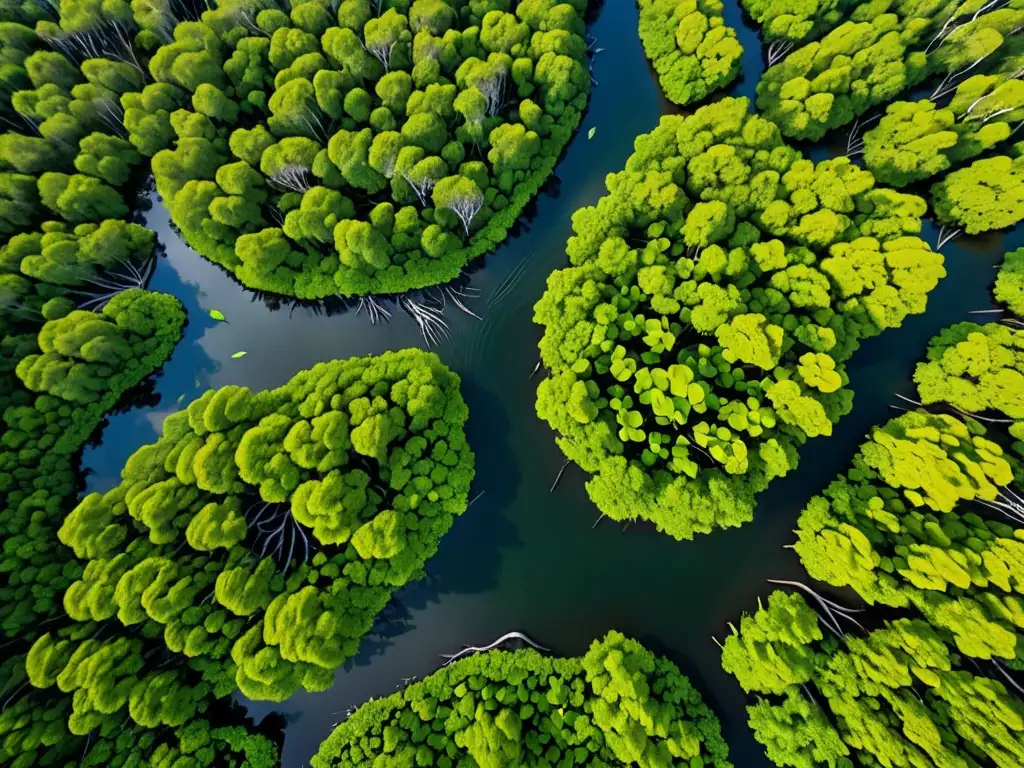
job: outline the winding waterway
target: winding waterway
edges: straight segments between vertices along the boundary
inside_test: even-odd
[[[768,591],[767,578],[798,578],[802,571],[788,544],[800,508],[847,462],[868,428],[892,415],[893,392],[911,393],[910,374],[928,339],[941,328],[990,306],[989,288],[1003,251],[1021,241],[1019,235],[963,241],[945,248],[949,275],[929,298],[928,311],[863,346],[848,368],[856,395],[854,411],[839,424],[834,435],[805,445],[801,467],[764,493],[753,524],[680,543],[641,525],[627,529],[599,517],[585,494],[583,473],[570,467],[553,494],[548,492],[563,460],[550,431],[534,412],[537,329],[530,317],[550,271],[563,265],[571,213],[601,196],[605,174],[622,168],[636,135],[651,130],[670,107],[662,98],[636,36],[637,11],[631,0],[609,0],[594,12],[589,31],[605,50],[596,57],[594,72],[599,82],[578,136],[513,238],[471,275],[470,284],[480,295],[469,305],[483,320],[448,311],[451,339],[435,350],[461,377],[470,412],[468,435],[478,460],[473,495],[483,492],[442,541],[437,555],[427,565],[427,579],[398,592],[397,603],[326,693],[297,695],[282,704],[244,702],[257,720],[276,710],[286,717],[283,767],[302,767],[349,707],[393,691],[407,678],[427,674],[439,665],[439,656],[470,644],[485,644],[511,630],[521,630],[559,654],[576,655],[611,627],[633,636],[674,660],[692,679],[721,718],[736,766],[758,768],[769,765],[746,727],[743,693],[721,670],[713,638]],[[161,373],[133,394],[82,455],[88,491],[115,486],[125,459],[139,446],[155,439],[163,419],[206,389],[235,383],[258,389],[276,386],[315,362],[425,345],[410,317],[397,313],[389,324],[374,326],[351,311],[331,316],[262,300],[192,251],[174,234],[165,208],[157,200],[145,218],[166,249],[149,288],[178,296],[190,314],[186,335]],[[745,44],[744,77],[729,93],[751,96],[763,65],[758,39],[733,0],[726,0],[726,16]],[[227,323],[209,319],[210,309],[223,311]]]

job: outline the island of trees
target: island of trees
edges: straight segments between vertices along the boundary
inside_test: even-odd
[[[496,650],[458,660],[395,694],[363,704],[324,741],[311,763],[314,768],[340,768],[431,765],[446,768],[463,765],[497,768],[512,766],[662,766],[679,765],[731,768],[718,720],[675,665],[615,631],[594,643],[582,658],[547,658],[531,648],[510,652]]]
[[[773,593],[754,615],[745,616],[725,642],[721,662],[746,691],[760,694],[749,710],[751,728],[775,764],[795,767],[861,765],[990,765],[1013,768],[1024,762],[1024,686],[1019,675],[1024,649],[1020,611],[1024,582],[1024,504],[1019,482],[1024,433],[1024,334],[1019,319],[1007,315],[1002,322],[954,324],[932,339],[914,374],[918,399],[902,398],[909,411],[874,429],[848,469],[809,503],[799,518],[795,548],[809,576],[830,586],[852,588],[868,605],[885,607],[877,612],[846,608],[807,584],[786,581],[799,591]],[[997,282],[996,299],[1020,298],[1019,251],[1009,255]]]
[[[171,714],[144,715],[147,725],[172,724],[207,688],[222,697],[237,689],[252,699],[284,700],[298,689],[322,690],[329,686],[339,665],[351,656],[394,590],[422,574],[422,568],[457,515],[465,510],[474,461],[463,432],[467,409],[459,393],[459,380],[431,354],[408,350],[374,357],[319,364],[276,389],[255,394],[237,385],[210,391],[165,420],[161,440],[138,451],[128,460],[117,488],[87,496],[65,519],[58,536],[85,565],[64,596],[64,608],[72,624],[39,637],[28,653],[29,676],[34,686],[75,690],[74,711],[77,719],[127,706],[134,716],[140,705],[134,693],[111,696],[129,678],[139,691],[157,690]],[[97,679],[83,672],[104,659],[125,659],[122,671]],[[163,681],[168,663],[192,672],[195,682]]]
[[[775,124],[749,113],[746,99],[724,99],[687,117],[665,117],[654,132],[640,137],[624,171],[608,176],[608,194],[595,205],[575,212],[568,250],[571,267],[553,272],[534,316],[545,329],[539,350],[550,375],[538,388],[537,412],[552,425],[565,456],[594,476],[586,487],[602,514],[617,520],[644,518],[678,539],[750,521],[756,494],[797,465],[797,449],[809,438],[831,434],[832,426],[850,409],[852,397],[844,366],[862,340],[899,325],[907,315],[924,311],[927,294],[945,274],[942,257],[917,236],[926,207],[922,198],[876,187],[873,176],[841,158],[814,163],[784,143]]]
[[[381,3],[368,0],[342,0],[335,13],[318,0],[267,9],[260,0],[225,0],[198,21],[182,21],[153,56],[148,67],[156,82],[122,100],[131,140],[140,153],[150,155],[159,191],[189,245],[232,272],[248,287],[307,299],[407,291],[449,281],[472,259],[496,247],[550,174],[562,150],[578,127],[590,87],[587,45],[583,38],[585,1],[524,0],[511,13],[508,4],[422,0]]]

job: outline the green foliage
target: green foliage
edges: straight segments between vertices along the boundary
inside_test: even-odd
[[[13,768],[32,768],[39,765],[72,766],[79,768],[102,768],[106,766],[148,766],[152,768],[187,765],[193,768],[272,768],[278,764],[277,747],[268,738],[255,732],[235,708],[203,701],[207,714],[189,719],[178,727],[156,730],[140,727],[124,716],[108,715],[98,719],[95,728],[86,735],[68,730],[72,696],[31,688],[18,690],[22,683],[26,684],[26,657],[19,655],[8,657],[0,668],[0,680],[5,692],[5,706],[0,715],[0,762]],[[39,669],[29,660],[28,675],[39,674]],[[221,727],[212,727],[211,719],[221,723]]]
[[[152,154],[157,187],[189,244],[230,271],[248,287],[310,299],[341,294],[398,293],[451,280],[471,261],[499,244],[550,173],[581,118],[590,86],[583,35],[582,3],[477,9],[444,0],[423,0],[377,9],[367,0],[346,0],[335,21],[319,2],[295,3],[289,16],[268,10],[240,26],[235,3],[225,0],[198,21],[179,24],[172,39],[153,55],[149,69],[158,84],[122,98],[131,141],[143,154]]]
[[[568,252],[572,266],[553,273],[534,317],[546,330],[539,349],[551,375],[538,387],[537,413],[554,427],[565,455],[594,475],[587,489],[603,513],[614,519],[647,519],[677,539],[750,520],[756,493],[797,465],[797,448],[810,437],[827,435],[852,402],[843,366],[861,342],[924,310],[926,296],[944,274],[942,258],[916,237],[925,208],[922,199],[874,187],[874,178],[842,158],[813,163],[783,143],[775,125],[748,113],[746,100],[726,99],[686,117],[666,117],[655,131],[639,138],[624,171],[608,177],[608,194],[595,206],[576,211]]]
[[[726,25],[722,17],[723,7],[720,0],[640,0],[639,34],[647,56],[652,62],[666,96],[674,103],[684,105],[700,100],[733,81],[739,74],[743,49],[738,41],[735,30]]]
[[[1012,527],[1000,521],[986,520],[970,509],[997,509],[1004,490],[1013,481],[1012,460],[974,421],[971,428],[952,416],[910,412],[873,431],[870,440],[862,445],[849,471],[829,485],[821,496],[814,497],[800,516],[796,549],[810,576],[837,586],[852,586],[867,602],[920,609],[932,624],[950,633],[963,653],[981,658],[1016,656],[1016,627],[1009,611],[1013,611],[1024,577],[1020,564],[1022,553]],[[935,394],[922,387],[922,398]],[[919,365],[919,373],[934,363]]]
[[[1024,217],[1024,156],[1000,156],[981,159],[964,168],[952,172],[931,187],[932,204],[936,215],[942,223],[972,235],[1013,226]]]
[[[747,709],[755,735],[767,748],[769,756],[778,766],[817,766],[888,765],[900,768],[928,765],[978,765],[977,758],[1003,768],[1019,765],[1024,753],[1021,712],[1024,704],[998,680],[957,669],[958,657],[951,652],[940,633],[921,620],[896,619],[862,637],[847,635],[839,640],[818,636],[804,639],[802,657],[811,660],[803,675],[803,694],[795,683],[779,691],[775,686],[775,676],[758,668],[774,669],[780,660],[770,654],[746,660],[755,670],[746,678],[755,692],[784,695],[782,700],[763,699]],[[766,640],[777,643],[790,629],[762,615],[773,610],[761,608],[753,617],[744,617],[736,642],[747,647],[762,641],[765,627],[773,627]],[[810,611],[801,596],[789,596],[788,601]],[[750,631],[756,638],[743,637]]]
[[[1003,263],[1000,267],[996,280],[994,290],[995,298],[1009,309],[1016,317],[1024,317],[1024,249],[1019,249],[1005,254]]]
[[[824,639],[816,616],[800,595],[774,592],[769,596],[767,609],[759,604],[759,609],[753,616],[743,615],[739,630],[733,629],[722,648],[722,668],[734,676],[746,692],[756,691],[764,693],[781,694],[793,686],[804,684],[811,679],[815,664],[815,655],[812,643]]]
[[[970,76],[958,85],[948,105],[940,108],[935,102],[946,94],[939,88],[935,99],[891,104],[879,124],[864,134],[864,159],[866,167],[883,183],[900,186],[931,177],[984,153],[1009,139],[1013,134],[1013,128],[1024,116],[1024,84],[1016,78],[1023,62],[1014,45],[1008,44],[996,50],[995,55],[983,60],[984,65],[995,59],[998,63],[990,73]],[[1024,21],[1024,13],[1008,10],[996,12],[993,16],[1012,15],[1014,26]],[[956,47],[956,42],[947,42],[939,51]],[[980,20],[991,18],[983,15]]]
[[[858,4],[855,0],[791,0],[787,2],[780,2],[776,0],[741,0],[742,7],[761,27],[764,40],[770,42],[778,40],[798,42],[811,39],[836,26],[844,19],[847,11]]]
[[[819,140],[830,130],[849,123],[872,107],[890,100],[899,93],[921,81],[928,72],[927,57],[923,52],[908,50],[907,38],[901,35],[899,18],[892,14],[883,14],[863,22],[846,22],[836,28],[819,41],[808,43],[765,71],[757,86],[757,105],[767,119],[777,123],[783,134],[794,138]]]
[[[926,361],[918,364],[913,376],[922,404],[946,403],[961,411],[979,415],[991,411],[1016,420],[1024,419],[1024,330],[996,323],[980,326],[973,323],[958,323],[943,330],[929,342]]]
[[[593,644],[583,658],[545,658],[530,648],[513,652],[491,651],[460,660],[393,695],[362,705],[324,741],[311,761],[313,768],[345,768],[357,766],[472,765],[484,768],[553,765],[659,766],[678,765],[730,768],[727,745],[721,737],[718,720],[675,665],[615,631]]]
[[[418,577],[442,536],[466,507],[474,460],[463,433],[467,410],[458,390],[459,380],[431,354],[408,350],[375,357],[325,363],[300,373],[281,388],[255,394],[235,385],[211,391],[165,420],[161,440],[134,453],[124,468],[121,485],[103,494],[90,494],[66,517],[58,537],[86,562],[83,574],[65,591],[64,608],[83,631],[68,640],[69,653],[85,654],[92,643],[91,622],[110,622],[116,633],[144,621],[163,627],[155,648],[202,678],[202,685],[179,683],[178,711],[149,713],[128,703],[131,717],[144,726],[188,716],[188,701],[203,697],[207,687],[219,696],[238,688],[249,698],[283,700],[301,687],[318,691],[329,685],[337,668],[352,655],[395,589]],[[75,717],[88,720],[89,701],[104,696],[101,681],[86,678],[75,698]],[[74,658],[56,665],[67,675]],[[136,647],[123,651],[133,659]]]
[[[3,443],[0,452],[0,486],[6,497],[0,516],[0,534],[6,543],[1,568],[7,575],[0,612],[4,634],[16,638],[53,610],[58,597],[81,572],[66,550],[55,548],[55,537],[75,488],[74,467],[78,451],[123,393],[140,382],[166,360],[180,337],[186,317],[178,300],[166,295],[133,290],[116,295],[99,313],[75,311],[44,323],[33,346],[16,357],[18,388],[6,387],[2,400]]]

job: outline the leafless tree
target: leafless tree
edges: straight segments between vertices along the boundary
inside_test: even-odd
[[[312,548],[309,538],[303,528],[292,516],[290,503],[273,503],[259,501],[249,506],[245,512],[248,528],[255,535],[254,548],[259,547],[258,556],[261,559],[269,555],[276,561],[286,575],[291,564],[293,554],[298,555],[296,545],[301,539],[302,556],[301,563],[307,562]]]
[[[280,189],[303,193],[312,187],[309,179],[310,169],[298,164],[291,164],[280,167],[267,177],[268,182]]]
[[[486,76],[477,79],[471,84],[484,95],[487,105],[487,116],[496,116],[504,106],[507,73],[501,70],[497,70]]]
[[[795,42],[790,40],[776,40],[769,45],[767,55],[767,61],[769,66],[774,65],[787,55],[795,46]]]
[[[429,196],[437,180],[429,176],[425,176],[419,179],[415,180],[411,177],[409,173],[403,173],[402,177],[414,191],[421,205],[425,207],[429,206]]]
[[[473,194],[465,194],[453,197],[447,201],[444,205],[439,207],[446,208],[455,214],[463,224],[465,233],[468,239],[470,226],[475,216],[483,206],[484,198],[482,194],[477,188]]]
[[[393,33],[390,39],[382,40],[371,45],[363,44],[364,49],[376,58],[383,66],[386,73],[390,71],[390,58],[394,47],[397,43],[397,38]]]
[[[156,255],[152,255],[142,264],[137,266],[129,260],[116,259],[118,268],[107,270],[100,275],[90,277],[82,282],[88,289],[73,291],[85,298],[78,305],[79,309],[101,310],[113,298],[127,290],[145,288],[156,266]]]

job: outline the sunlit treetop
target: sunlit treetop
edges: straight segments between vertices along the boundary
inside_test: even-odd
[[[746,100],[726,99],[686,117],[666,117],[654,132],[640,137],[624,171],[608,177],[608,194],[595,206],[576,211],[567,250],[571,266],[553,273],[534,317],[546,330],[539,349],[550,376],[539,386],[537,412],[551,424],[566,455],[594,476],[587,488],[603,514],[616,519],[647,518],[678,539],[749,520],[757,492],[797,465],[797,448],[811,437],[827,435],[852,402],[844,365],[861,340],[900,325],[905,316],[923,311],[927,294],[944,274],[942,258],[917,236],[925,206],[920,198],[877,187],[871,175],[842,158],[813,163],[783,143],[775,125],[748,112]]]
[[[728,84],[738,76],[743,49],[733,28],[725,25],[721,0],[641,0],[638,31],[647,57],[651,60],[666,96],[674,103],[684,105],[698,101]]]
[[[368,0],[345,0],[336,7],[313,0],[285,9],[265,9],[255,0],[225,0],[197,21],[182,22],[148,64],[156,83],[123,100],[131,140],[140,151],[151,155],[158,188],[187,241],[204,255],[232,271],[248,287],[306,298],[406,291],[454,279],[468,261],[500,243],[528,200],[534,196],[578,125],[590,85],[583,21],[586,1],[527,0],[515,6],[423,0],[373,3]]]
[[[656,655],[637,642],[614,631],[592,644],[585,656],[573,658],[545,658],[530,648],[513,652],[491,651],[455,662],[397,693],[362,705],[324,741],[310,763],[315,768],[353,768],[370,764],[503,767],[553,765],[656,766],[682,765],[732,768],[717,719],[675,664]]]
[[[466,509],[474,461],[462,430],[467,414],[457,378],[433,354],[407,350],[374,357],[324,363],[299,373],[282,387],[255,393],[235,385],[212,390],[165,420],[161,439],[136,451],[125,464],[120,485],[106,493],[90,493],[67,516],[58,536],[86,565],[63,599],[73,628],[44,635],[33,647],[30,659],[48,660],[35,685],[75,691],[75,712],[86,721],[101,699],[113,710],[127,703],[134,719],[138,706],[125,696],[105,700],[104,682],[70,671],[79,656],[159,653],[172,670],[191,668],[203,682],[172,680],[166,686],[180,692],[177,718],[187,716],[188,702],[211,692],[224,697],[237,688],[252,699],[283,700],[300,688],[318,691],[330,686],[335,670],[352,655],[395,589],[416,578],[457,515]],[[162,629],[139,638],[131,629],[142,622]],[[173,723],[158,711],[139,724]],[[128,664],[117,675],[136,674]]]

